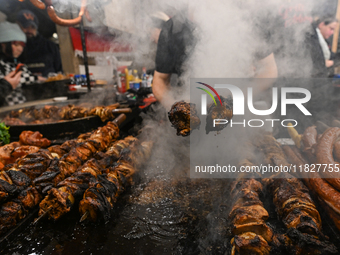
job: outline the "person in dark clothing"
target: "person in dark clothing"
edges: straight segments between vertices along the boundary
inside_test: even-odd
[[[195,28],[194,24],[190,21],[182,14],[177,14],[166,22],[163,27],[159,36],[156,57],[156,68],[153,81],[153,93],[158,101],[159,101],[169,110],[174,100],[170,94],[170,79],[172,74],[176,74],[180,76],[182,72],[183,63],[188,57],[192,51],[195,41],[193,33]]]
[[[157,51],[156,60],[156,69],[153,82],[153,93],[158,101],[167,109],[170,109],[175,100],[172,94],[172,89],[170,79],[173,73],[182,76],[183,70],[183,65],[193,52],[197,41],[195,29],[196,29],[195,24],[182,14],[177,14],[166,22],[160,34]],[[273,53],[271,49],[265,48],[266,49],[254,50],[256,52],[253,57],[253,62],[249,64],[249,69],[252,65],[255,72],[254,74],[255,78],[277,78],[277,70]],[[265,81],[258,85],[260,86],[259,90],[265,90],[272,86],[272,80],[268,79]],[[264,32],[259,33],[259,38],[265,37]],[[180,86],[182,85],[179,81],[175,86]],[[259,25],[257,29],[261,30]]]
[[[26,36],[25,35],[17,24],[6,22],[0,22],[0,107],[3,106],[24,103],[26,100],[21,87],[28,85],[41,81],[46,80],[42,77],[39,77],[31,73],[27,68],[27,66],[22,66],[22,70],[17,73],[15,70],[18,63],[17,58],[22,54],[26,40]]]
[[[329,48],[328,44],[327,44],[326,40],[333,35],[338,21],[334,18],[322,18],[312,23],[311,30],[307,32],[306,39],[306,44],[308,52],[312,59],[312,72],[311,76],[315,78],[327,78],[329,72],[328,68],[334,67],[334,61],[331,59],[334,55]]]
[[[41,75],[47,77],[49,73],[55,73],[62,72],[62,66],[60,54],[58,46],[56,44],[40,35],[37,30],[39,25],[37,17],[31,11],[27,10],[21,10],[17,15],[17,21],[23,31],[27,37],[27,43],[26,48],[23,54],[22,53],[23,58],[21,60],[26,63],[29,69],[32,73]]]

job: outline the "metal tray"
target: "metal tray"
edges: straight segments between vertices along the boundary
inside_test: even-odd
[[[89,116],[72,120],[68,120],[60,122],[41,124],[17,125],[11,125],[9,131],[12,140],[19,140],[19,136],[21,132],[29,130],[32,131],[38,131],[45,137],[51,140],[59,139],[65,137],[72,138],[78,136],[79,134],[88,132],[92,130],[105,124],[98,116]],[[55,102],[52,100],[48,101],[37,101],[37,105],[32,102],[28,103],[24,105],[19,105],[11,107],[6,107],[0,110],[0,119],[5,117],[7,115],[12,111],[33,106],[37,109],[41,108],[46,105],[64,106],[70,104],[78,104],[80,100],[68,100],[60,102]]]

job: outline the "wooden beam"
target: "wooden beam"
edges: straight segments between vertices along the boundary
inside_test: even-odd
[[[63,70],[65,74],[71,74],[69,73],[79,74],[79,61],[78,57],[75,56],[75,54],[71,37],[68,27],[64,27],[59,25],[56,25],[57,32],[59,40],[59,44],[61,57],[62,60]],[[71,12],[65,12],[63,13],[58,13],[58,16],[65,19],[69,19],[73,18]]]
[[[337,51],[339,36],[340,26],[340,22],[339,23],[338,21],[336,29],[334,33],[332,45],[332,50],[335,54]],[[340,21],[340,4],[340,0],[338,0],[337,8],[336,17],[338,20],[339,21]]]

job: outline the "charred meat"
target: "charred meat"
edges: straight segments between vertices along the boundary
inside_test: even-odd
[[[177,130],[177,135],[186,136],[188,136],[191,132],[193,130],[200,127],[201,122],[197,114],[196,105],[192,103],[187,103],[184,101],[179,101],[181,102],[177,102],[170,108],[172,109],[168,112],[168,116],[171,123]]]
[[[86,215],[89,220],[94,221],[103,220],[105,223],[110,217],[110,213],[114,206],[120,194],[129,186],[133,184],[133,179],[141,164],[142,164],[150,157],[153,144],[152,142],[142,142],[141,144],[137,141],[129,146],[128,152],[124,152],[116,167],[112,168],[109,172],[100,178],[94,187],[92,187],[85,191],[83,198],[79,205],[79,210],[83,217]]]
[[[39,147],[44,148],[49,147],[51,143],[47,138],[43,138],[43,136],[40,132],[36,131],[37,132],[29,131],[23,131],[20,135],[19,137],[20,141],[21,144],[26,145],[30,145]]]
[[[272,229],[265,223],[269,216],[259,196],[262,191],[263,187],[261,183],[254,179],[241,179],[233,182],[231,186],[231,195],[229,201],[231,201],[230,209],[227,217],[229,222],[232,236],[231,242],[232,248],[231,254],[258,254],[269,255],[271,250],[270,244],[273,240],[273,236],[274,234]]]
[[[310,196],[308,188],[298,179],[286,173],[280,173],[275,176],[277,178],[268,179],[263,181],[272,195],[278,218],[283,222],[287,229],[286,239],[282,244],[294,254],[338,254],[335,246],[329,242],[327,237],[322,232],[322,225],[321,218],[314,202]],[[271,134],[263,134],[256,137],[254,145],[264,153],[263,163],[275,166],[283,166],[288,165],[286,158],[279,144]]]
[[[233,101],[231,96],[230,96],[226,98],[222,96],[220,96],[222,104],[218,103],[219,101],[217,97],[215,97],[216,105],[215,103],[211,103],[208,107],[208,113],[206,123],[206,132],[207,134],[212,131],[219,131],[225,128],[229,123],[233,116]],[[226,120],[229,122],[225,124],[219,124],[214,127],[214,120],[216,120],[217,119],[222,120]]]

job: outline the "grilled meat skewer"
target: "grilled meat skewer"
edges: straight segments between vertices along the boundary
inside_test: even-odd
[[[47,138],[43,138],[43,136],[42,134],[38,132],[28,131],[24,131],[20,134],[19,139],[21,144],[26,145],[32,145],[43,148],[50,146],[51,142]]]
[[[192,131],[193,130],[200,127],[201,122],[197,114],[196,105],[192,103],[187,103],[184,101],[180,101],[172,105],[171,109],[168,113],[168,116],[171,123],[177,130],[177,135],[186,136],[188,136]]]
[[[10,229],[14,227],[19,221],[23,219],[28,215],[29,211],[33,209],[38,204],[41,199],[41,196],[37,190],[33,187],[28,187],[20,192],[17,198],[12,201],[6,203],[1,206],[0,211],[0,235],[4,234]]]
[[[133,184],[133,178],[135,174],[139,169],[140,166],[150,157],[153,144],[152,142],[143,142],[138,146],[130,147],[130,151],[125,153],[118,162],[118,165],[106,175],[103,176],[106,178],[99,182],[93,187],[86,190],[82,200],[80,201],[79,208],[81,215],[88,215],[87,218],[92,221],[103,220],[106,222],[110,217],[111,210],[114,206],[117,199],[124,189]],[[83,216],[81,220],[85,220]]]
[[[287,173],[280,173],[271,179],[263,180],[272,195],[278,218],[283,222],[287,229],[287,235],[283,245],[288,246],[288,249],[295,254],[336,254],[337,251],[334,245],[328,242],[327,238],[322,232],[322,224],[320,216],[314,202],[310,196],[307,187],[301,181]],[[254,145],[264,153],[264,163],[276,166],[287,166],[289,165],[280,146],[273,136],[269,134],[264,134],[259,136],[253,141]]]
[[[206,128],[206,134],[213,131],[220,131],[226,127],[227,125],[228,127],[229,122],[226,124],[222,124],[216,125],[214,128],[213,122],[214,124],[214,119],[221,119],[230,121],[232,119],[233,115],[233,101],[231,96],[230,96],[226,98],[222,96],[220,96],[222,104],[218,104],[216,105],[213,103],[209,104],[207,112],[208,112],[205,130]],[[215,98],[216,101],[219,101],[216,97]]]
[[[17,111],[13,111],[7,116],[3,120],[6,125],[20,125],[33,124],[50,123],[58,121],[69,120],[95,115],[99,116],[102,120],[104,122],[110,119],[114,119],[114,117],[121,113],[127,113],[131,112],[131,109],[117,109],[120,105],[117,103],[107,106],[100,106],[92,107],[88,104],[82,104],[78,106],[73,105],[69,105],[61,107],[46,105],[40,109],[36,109],[33,107],[21,109]]]
[[[40,204],[40,208],[39,215],[47,214],[50,219],[56,220],[70,211],[76,199],[82,197],[86,189],[92,186],[94,186],[100,175],[110,172],[109,167],[113,164],[106,159],[112,157],[110,154],[106,154],[99,162],[93,158],[88,161],[77,170],[74,174],[58,184],[58,188],[52,188]],[[115,142],[109,149],[107,152],[112,152],[119,153],[126,148],[132,143],[136,141],[136,138],[128,137],[123,140]],[[114,156],[117,160],[119,158]]]
[[[102,145],[110,144],[108,143],[111,141],[105,142],[100,139],[101,135],[101,134],[105,134],[112,138],[119,135],[115,132],[119,130],[118,129],[117,125],[118,125],[123,121],[125,116],[121,115],[115,122],[116,123],[110,123],[107,125],[108,127],[100,129],[102,132],[95,131],[91,137],[93,143],[96,143],[97,147],[99,147]],[[16,219],[22,219],[26,215],[22,216],[21,217],[22,213],[21,207],[17,205],[18,206],[16,206],[18,210],[12,210],[11,216],[13,221],[16,222]],[[54,160],[51,160],[50,168],[52,167],[56,167],[56,166],[55,162],[59,160],[55,159],[52,159]],[[34,188],[38,191],[39,195],[40,195],[42,191],[41,190],[42,186],[35,186]],[[10,217],[5,213],[2,218],[1,214],[0,217],[0,222],[7,219],[6,218],[6,217]],[[3,205],[5,212],[6,212],[8,205],[8,203],[12,203],[13,202],[9,202]],[[46,151],[46,155],[47,154],[51,153],[47,150]],[[36,204],[40,202],[41,198],[39,198],[37,203]],[[64,146],[62,147],[66,148],[69,146]],[[31,158],[30,154],[27,158]],[[11,169],[6,169],[9,170]],[[0,211],[2,210],[1,208]]]
[[[9,164],[4,167],[0,173],[0,204],[12,197],[16,196],[19,192],[31,185],[31,181],[45,171],[49,165],[53,157],[48,150],[41,149],[37,152],[28,155],[23,158],[19,159],[13,164]]]
[[[78,144],[74,147],[66,154],[64,154],[56,164],[51,167],[46,171],[38,178],[34,180],[34,184],[42,187],[46,193],[46,188],[56,187],[61,181],[75,173],[78,168],[85,162],[93,156],[96,152],[105,150],[111,142],[115,140],[119,135],[119,129],[117,125],[111,122],[110,122],[105,126],[100,128],[96,131],[91,134],[91,135],[85,142]]]
[[[231,193],[229,201],[231,201],[231,208],[228,214],[228,221],[230,222],[232,238],[231,241],[232,248],[231,255],[240,254],[258,254],[269,255],[271,250],[270,244],[273,240],[273,236],[274,234],[272,229],[265,223],[269,216],[258,195],[262,192],[263,187],[261,183],[254,179],[241,179],[233,182],[231,186]],[[246,162],[249,166],[249,161]]]

